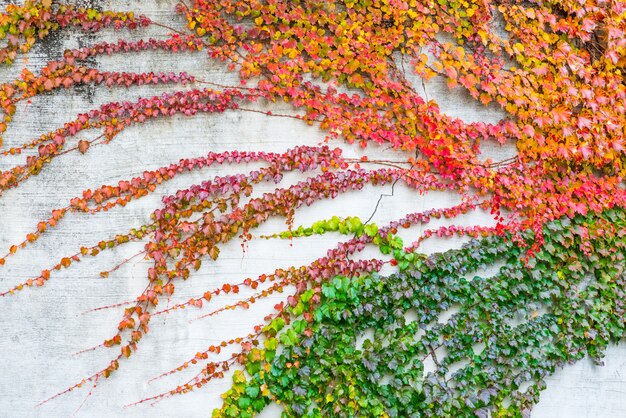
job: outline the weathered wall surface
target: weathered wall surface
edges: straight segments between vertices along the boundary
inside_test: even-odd
[[[99,344],[114,334],[123,308],[84,313],[89,309],[131,300],[145,288],[147,263],[139,256],[103,280],[98,273],[141,251],[143,244],[137,242],[55,274],[45,287],[0,300],[0,417],[69,417],[81,404],[90,388],[70,393],[37,408],[36,404],[105,366],[113,354],[102,348],[77,355],[73,353]],[[0,197],[0,253],[5,253],[10,245],[21,241],[54,208],[62,207],[82,190],[127,179],[182,158],[205,155],[208,151],[241,150],[283,151],[296,145],[315,145],[324,140],[324,133],[295,120],[243,112],[162,120],[127,129],[110,144],[93,147],[84,156],[74,152],[56,159],[44,172]],[[190,394],[165,400],[153,406],[147,404],[125,408],[127,404],[171,388],[190,377],[189,372],[148,383],[151,379],[219,341],[248,333],[260,317],[282,298],[278,294],[251,311],[227,313],[214,318],[190,322],[204,311],[189,309],[153,318],[150,334],[141,343],[139,351],[108,380],[101,382],[76,415],[80,417],[186,417],[207,416],[219,402],[219,395],[230,385],[227,379]],[[4,290],[53,264],[85,244],[92,244],[145,223],[164,195],[216,175],[250,170],[240,167],[212,168],[181,176],[156,191],[153,196],[96,216],[70,215],[34,245],[14,256],[0,271],[0,290]],[[626,345],[609,349],[605,367],[596,367],[585,361],[562,370],[552,377],[532,417],[626,417]],[[333,236],[289,242],[252,239],[245,254],[237,241],[225,246],[217,263],[208,264],[177,290],[170,304],[183,301],[225,281],[270,272],[279,267],[305,264],[323,255],[340,237]],[[131,90],[83,87],[42,96],[19,108],[19,115],[5,137],[5,146],[20,144],[60,125],[76,114],[110,101],[128,100],[171,90],[176,87],[140,88]],[[151,53],[98,59],[95,63],[102,69],[124,71],[186,71],[211,82],[236,85],[236,77],[202,55],[173,56]],[[370,217],[381,194],[390,194],[390,188],[370,188],[365,192],[345,195],[329,202],[317,203],[296,213],[296,224],[306,224],[332,215]],[[435,192],[421,197],[399,186],[392,196],[384,196],[372,220],[380,225],[410,212],[458,204],[459,196]],[[66,32],[37,46],[23,63],[19,61],[13,69],[0,68],[1,81],[15,78],[24,64],[33,70],[60,56],[65,48],[87,45],[102,39],[114,40],[121,34],[112,32],[88,36]],[[501,113],[472,103],[458,91],[448,92],[443,84],[429,83],[425,93],[447,113],[468,120],[499,120]],[[157,21],[179,26],[183,23],[173,15],[173,1],[135,1],[100,2],[106,7],[139,10]],[[430,253],[461,245],[461,241],[430,240],[422,250]],[[284,222],[275,219],[257,231],[257,235],[285,230]],[[488,215],[475,214],[460,220],[469,224],[492,224]],[[515,150],[491,148],[486,152],[493,158],[506,158]],[[162,31],[152,29],[122,36],[132,38],[164,35]],[[370,148],[367,155],[394,158],[390,150]],[[335,142],[349,155],[362,155],[355,147]],[[0,169],[6,169],[19,160],[2,157]],[[406,241],[417,238],[421,231],[416,227],[405,234]],[[274,110],[291,111],[284,105],[260,105]],[[278,416],[279,407],[267,409],[264,417]],[[297,176],[287,177],[286,184],[299,180]],[[228,300],[222,299],[213,308]]]

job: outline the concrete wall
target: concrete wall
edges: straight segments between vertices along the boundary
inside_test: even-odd
[[[91,308],[131,300],[145,288],[148,262],[138,257],[103,280],[98,274],[142,250],[142,243],[128,245],[55,274],[45,288],[26,291],[0,301],[0,417],[68,417],[81,405],[89,389],[77,390],[37,408],[36,404],[105,366],[114,353],[102,348],[79,355],[72,354],[113,336],[123,308],[84,313]],[[74,152],[56,159],[44,172],[0,197],[0,254],[34,230],[38,221],[48,217],[51,209],[65,206],[70,198],[87,189],[135,176],[148,169],[218,150],[249,150],[282,151],[300,144],[316,145],[324,140],[324,132],[291,119],[272,118],[255,113],[230,113],[163,120],[127,129],[110,144],[91,148],[84,156]],[[207,416],[229,384],[228,378],[196,392],[152,405],[123,408],[127,404],[174,387],[191,375],[187,372],[147,384],[148,380],[180,364],[198,352],[224,339],[248,333],[259,318],[282,298],[278,294],[251,312],[239,311],[210,319],[188,322],[205,311],[190,309],[154,318],[149,335],[141,343],[139,351],[108,380],[101,382],[76,415],[80,417],[184,417]],[[4,290],[53,264],[82,245],[99,241],[145,223],[164,195],[216,175],[244,171],[249,167],[220,167],[185,175],[158,189],[154,195],[122,208],[93,216],[70,215],[27,250],[21,251],[0,270],[0,290]],[[610,348],[603,368],[584,361],[555,374],[532,417],[626,417],[626,346]],[[270,272],[279,267],[305,264],[323,255],[340,237],[332,236],[292,242],[252,240],[245,254],[237,241],[223,247],[218,263],[209,263],[178,289],[170,304],[183,301],[225,281]],[[110,101],[125,100],[172,90],[167,88],[112,89],[83,87],[77,90],[57,92],[34,99],[31,104],[21,104],[15,122],[5,136],[5,146],[20,144],[60,125],[74,115]],[[151,71],[187,71],[203,79],[226,84],[236,84],[236,77],[202,55],[173,56],[152,53],[100,59],[94,64],[106,70]],[[390,188],[370,188],[360,193],[347,194],[331,202],[321,202],[297,212],[296,224],[307,224],[331,215],[370,217],[380,194],[389,194]],[[393,196],[384,197],[373,221],[380,225],[409,213],[434,207],[446,207],[458,203],[460,197],[442,192],[419,196],[399,186]],[[65,48],[87,45],[102,39],[115,40],[119,34],[111,32],[88,37],[67,31],[38,46],[12,69],[0,68],[0,81],[11,80],[25,64],[33,71],[61,54]],[[446,113],[468,120],[496,121],[502,116],[496,109],[479,106],[458,91],[448,92],[444,85],[432,82],[425,87],[428,97],[436,99]],[[160,0],[152,2],[131,1],[101,2],[110,8],[139,10],[158,21],[181,26],[181,20],[173,16],[173,1]],[[462,241],[430,240],[422,250],[429,253],[460,246]],[[271,220],[254,234],[277,232],[286,228],[281,220]],[[490,224],[494,221],[486,215],[474,214],[460,220],[469,224]],[[484,151],[495,159],[510,156],[515,150],[492,147]],[[366,153],[371,157],[395,158],[392,151],[371,147]],[[163,36],[163,31],[152,29],[123,37]],[[363,155],[354,147],[334,141],[333,146],[341,146],[347,155]],[[0,157],[0,169],[6,169],[19,160]],[[404,236],[408,240],[417,238],[421,231],[415,227]],[[264,417],[278,416],[279,407],[267,409]],[[218,307],[229,299],[220,298],[208,308]],[[272,105],[271,110],[291,111],[288,107]],[[286,185],[298,180],[298,176],[287,176]],[[259,192],[270,191],[269,185],[259,188]]]

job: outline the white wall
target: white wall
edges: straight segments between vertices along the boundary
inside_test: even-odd
[[[43,289],[28,290],[0,301],[0,417],[60,417],[72,415],[90,389],[78,390],[38,407],[37,403],[107,365],[114,352],[102,348],[78,356],[72,353],[98,344],[114,335],[123,307],[83,314],[88,309],[134,299],[145,287],[148,262],[137,258],[103,280],[98,273],[141,250],[143,244],[130,244],[55,274]],[[0,197],[0,254],[25,237],[54,208],[65,206],[69,199],[87,189],[133,177],[148,169],[218,150],[249,150],[282,151],[299,144],[315,145],[324,140],[324,132],[290,119],[272,118],[254,113],[230,113],[163,120],[128,129],[108,145],[93,147],[83,156],[75,152],[58,158],[40,174]],[[204,311],[188,309],[153,319],[150,334],[141,341],[140,350],[109,379],[101,382],[76,415],[80,417],[179,417],[207,416],[231,381],[225,379],[191,394],[168,399],[152,407],[146,404],[125,409],[124,405],[168,389],[184,381],[188,371],[148,384],[149,379],[170,369],[220,340],[248,333],[259,317],[282,298],[279,294],[251,312],[237,312],[188,323]],[[96,242],[145,223],[162,196],[215,175],[243,171],[242,167],[222,167],[180,176],[149,197],[122,208],[94,216],[70,215],[32,246],[12,257],[0,271],[0,290],[4,290],[46,268],[85,244]],[[609,349],[605,367],[596,367],[585,361],[565,369],[553,376],[532,417],[626,417],[626,346]],[[331,236],[292,242],[253,240],[244,254],[237,241],[225,246],[217,263],[208,263],[184,285],[179,285],[171,303],[181,302],[225,281],[271,272],[276,268],[307,263],[324,254],[338,238]],[[100,88],[54,93],[37,98],[29,105],[21,104],[15,122],[5,136],[5,146],[16,145],[57,127],[76,114],[110,101],[152,95],[172,88],[142,88],[130,90]],[[236,77],[202,55],[174,56],[154,53],[98,59],[99,67],[109,70],[148,71],[187,71],[206,80],[236,85]],[[379,195],[390,191],[388,186],[342,196],[331,202],[321,202],[297,212],[295,224],[306,224],[333,215],[370,217]],[[373,221],[382,224],[410,212],[457,204],[458,196],[436,192],[421,197],[399,186],[393,197],[384,197]],[[37,47],[12,69],[0,68],[0,80],[11,80],[25,64],[34,71],[67,48],[118,37],[114,32],[84,37],[66,31],[53,42]],[[427,87],[428,97],[438,99],[444,111],[467,120],[497,120],[501,114],[475,104],[456,91],[449,93],[442,84],[430,83]],[[181,24],[180,19],[172,19],[173,2],[162,0],[154,2],[127,1],[113,2],[116,8],[140,10],[161,23]],[[422,250],[429,253],[459,246],[461,241],[431,240]],[[286,229],[283,222],[274,219],[256,231],[256,235]],[[478,213],[461,220],[470,224],[491,224],[492,219]],[[372,147],[366,151],[372,157],[394,158],[391,151]],[[492,148],[486,152],[495,158],[505,158],[515,150]],[[331,146],[341,146],[347,155],[362,155],[356,148],[334,141]],[[6,169],[19,160],[0,157],[0,169]],[[159,30],[151,29],[132,37],[163,34]],[[209,307],[216,307],[229,299],[219,298]],[[269,409],[264,416],[276,416],[278,409]],[[291,176],[284,181],[293,183],[299,177]],[[415,239],[421,231],[414,229],[411,233]]]

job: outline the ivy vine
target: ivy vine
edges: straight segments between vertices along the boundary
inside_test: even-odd
[[[547,376],[587,355],[600,364],[608,344],[622,342],[624,330],[624,260],[626,145],[626,5],[621,1],[327,0],[186,0],[171,7],[187,24],[179,29],[138,14],[78,6],[53,0],[29,0],[7,6],[0,16],[0,63],[9,66],[49,34],[71,27],[88,33],[114,27],[121,34],[156,26],[168,34],[163,38],[102,42],[68,51],[36,72],[23,68],[18,79],[0,85],[0,135],[8,135],[20,102],[83,85],[132,88],[146,84],[168,84],[174,92],[130,101],[108,103],[86,113],[68,116],[66,124],[20,145],[0,148],[0,158],[23,158],[20,163],[0,172],[0,198],[49,166],[52,160],[71,151],[85,154],[96,144],[112,144],[126,128],[162,118],[224,112],[260,112],[247,105],[262,101],[291,103],[297,117],[260,111],[270,117],[292,117],[327,131],[327,142],[342,140],[362,147],[382,143],[402,153],[402,161],[353,159],[329,145],[298,146],[280,153],[232,151],[188,158],[118,183],[89,188],[39,222],[34,230],[0,256],[0,267],[50,229],[61,227],[67,213],[93,214],[143,198],[179,174],[212,166],[256,162],[261,168],[245,173],[213,177],[165,198],[148,223],[114,237],[88,243],[41,272],[1,291],[3,298],[47,283],[63,268],[131,241],[145,241],[144,256],[151,261],[144,292],[125,307],[116,333],[101,344],[114,352],[102,369],[45,401],[110,376],[139,348],[153,316],[191,306],[199,308],[223,294],[253,293],[203,316],[214,316],[225,310],[245,309],[270,294],[296,289],[249,334],[210,346],[163,376],[194,367],[197,375],[174,389],[137,402],[157,401],[198,389],[235,368],[232,385],[214,416],[251,417],[273,402],[284,405],[284,416],[479,417],[526,417],[538,401]],[[253,230],[273,217],[284,217],[288,229],[265,239],[291,239],[332,232],[347,236],[324,256],[305,266],[293,266],[254,278],[238,279],[161,311],[159,307],[204,263],[218,260],[221,246],[233,240],[250,241]],[[302,207],[374,184],[393,186],[400,182],[418,194],[441,190],[460,195],[462,203],[454,207],[410,214],[383,227],[355,217],[322,219],[310,226],[294,226],[294,214]],[[94,57],[153,50],[219,61],[238,74],[241,85],[218,85],[189,73],[112,72],[93,67]],[[508,116],[497,123],[466,123],[441,112],[437,103],[421,96],[411,80],[443,77],[450,88],[462,90],[480,103],[500,107]],[[463,248],[427,256],[418,252],[422,242],[432,236],[472,238]],[[515,144],[518,155],[502,162],[482,158],[482,144]],[[454,225],[455,217],[484,209],[497,219],[494,227]],[[399,230],[429,223],[434,217],[448,219],[448,225],[427,230],[406,246],[399,237]],[[352,256],[371,246],[380,249],[380,257],[364,260]],[[285,173],[299,171],[303,180],[290,185],[281,184]],[[275,190],[259,195],[257,185],[273,181]],[[379,272],[389,263],[397,272],[386,277]],[[493,276],[480,273],[488,266],[498,269]],[[78,137],[97,132],[91,140]]]

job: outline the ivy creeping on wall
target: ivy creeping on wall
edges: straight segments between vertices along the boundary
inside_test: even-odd
[[[321,285],[320,301],[315,302],[313,289],[303,292],[298,302],[287,308],[292,321],[288,326],[279,317],[266,326],[264,345],[249,352],[245,372],[236,373],[222,409],[213,416],[252,416],[273,400],[284,402],[286,415],[303,416],[523,416],[528,414],[545,386],[544,378],[560,367],[581,359],[586,355],[599,362],[607,345],[624,337],[624,244],[614,244],[625,227],[626,218],[623,210],[611,210],[596,216],[578,216],[548,223],[543,231],[546,244],[529,263],[520,260],[525,252],[506,235],[471,241],[460,250],[452,250],[425,258],[403,251],[401,239],[391,237],[380,242],[381,251],[392,250],[399,267],[399,272],[385,278],[375,272],[354,277],[336,276]],[[501,262],[498,273],[491,277],[478,277],[475,270]],[[431,355],[435,370],[424,376],[426,359]],[[439,322],[440,315],[454,307],[455,312],[447,322]],[[531,232],[522,237],[529,245],[536,238]],[[550,307],[544,315],[536,314],[540,306]],[[590,258],[585,255],[585,245],[594,252]]]
[[[95,214],[143,198],[179,174],[211,166],[256,164],[262,168],[212,178],[166,197],[149,222],[115,237],[89,243],[30,278],[9,286],[0,295],[8,297],[30,287],[43,287],[60,270],[133,240],[145,243],[144,255],[152,264],[145,277],[146,289],[124,308],[117,333],[102,343],[114,353],[100,370],[50,399],[112,375],[141,345],[154,315],[192,306],[200,308],[223,295],[242,295],[237,301],[204,314],[247,309],[257,301],[277,292],[290,292],[250,334],[209,346],[164,376],[195,367],[196,377],[168,391],[139,401],[157,401],[200,388],[236,369],[222,407],[212,412],[216,417],[251,417],[273,402],[283,404],[285,416],[424,416],[447,417],[529,416],[549,374],[588,355],[599,363],[608,345],[622,341],[624,330],[626,170],[626,4],[620,1],[312,0],[187,0],[171,6],[187,27],[176,28],[134,13],[80,7],[50,0],[10,4],[0,18],[0,61],[12,67],[39,41],[69,27],[91,33],[114,28],[122,39],[69,50],[36,72],[23,68],[18,79],[0,85],[1,134],[8,136],[20,102],[86,84],[132,89],[145,84],[166,84],[175,90],[155,97],[105,104],[86,113],[68,116],[68,122],[25,143],[2,148],[1,156],[22,161],[0,173],[0,197],[49,167],[51,160],[70,152],[87,153],[92,145],[114,143],[125,128],[165,118],[227,112],[262,112],[269,116],[292,117],[327,132],[327,145],[293,147],[280,153],[235,150],[191,157],[127,180],[86,190],[50,215],[0,259],[0,268],[50,229],[63,227],[63,218],[70,213]],[[326,256],[304,266],[293,266],[256,277],[227,282],[163,311],[160,307],[203,263],[216,262],[224,243],[253,240],[253,231],[272,217],[284,217],[287,229],[266,239],[292,239],[331,232],[346,235]],[[308,226],[293,225],[298,209],[373,185],[394,186],[399,183],[419,194],[441,190],[461,196],[458,206],[412,213],[383,227],[355,217],[325,219]],[[215,85],[190,73],[110,72],[94,67],[94,57],[154,50],[221,62],[239,77],[240,85]],[[437,103],[419,94],[414,79],[444,78],[449,88],[507,113],[498,123],[465,122],[442,113]],[[404,157],[399,161],[348,158],[331,144],[342,140],[357,147],[382,144]],[[472,238],[462,249],[425,256],[419,245],[431,236]],[[411,243],[402,243],[399,231],[434,220],[446,219],[448,224],[426,230]],[[517,156],[495,162],[480,153],[486,146],[505,144],[517,147]],[[494,226],[465,226],[454,219],[480,210],[493,215]],[[289,102],[295,117],[253,108],[254,103]],[[167,32],[167,37],[127,40],[124,35],[154,27]],[[370,259],[355,257],[365,249],[378,248],[380,256]],[[302,181],[284,185],[283,175],[299,171]],[[275,183],[273,192],[258,194],[260,183]],[[395,274],[381,274],[383,266],[394,266]],[[493,274],[479,273],[491,266]]]

